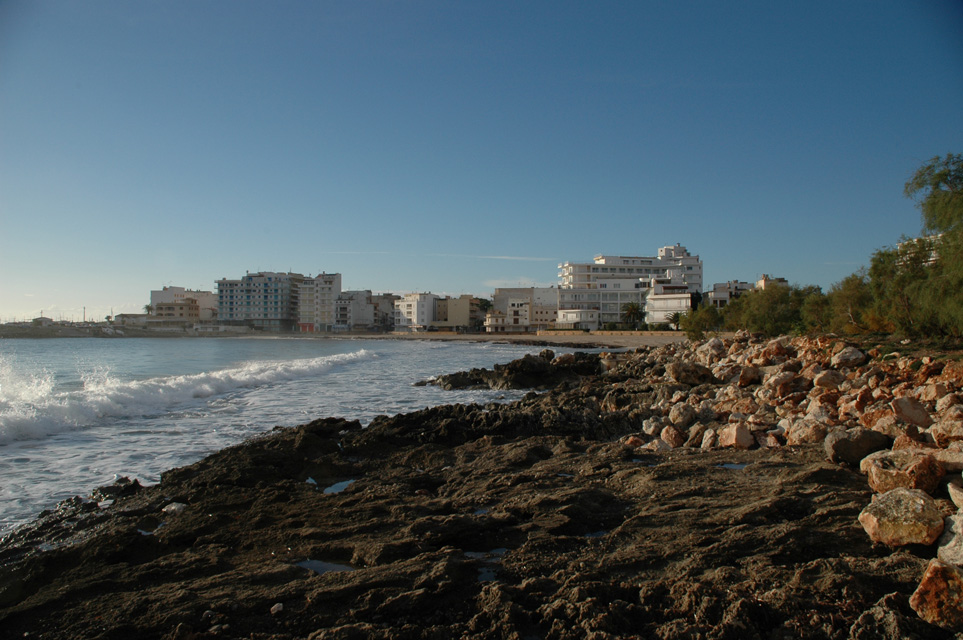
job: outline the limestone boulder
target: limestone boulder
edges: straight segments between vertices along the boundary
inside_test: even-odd
[[[871,503],[860,513],[858,520],[873,541],[890,546],[901,546],[915,544],[929,545],[934,543],[942,533],[944,526],[943,516],[933,499],[928,494],[916,489],[897,488],[885,493],[874,495]]]
[[[824,446],[827,457],[831,462],[848,464],[853,467],[858,467],[861,461],[870,454],[889,447],[889,438],[878,432],[858,427],[849,429],[836,429],[829,433],[824,440]]]
[[[809,418],[794,421],[787,430],[786,437],[787,445],[815,444],[822,443],[827,435],[828,428],[826,424]]]
[[[884,493],[896,488],[918,489],[930,493],[934,492],[945,473],[943,466],[932,456],[919,450],[905,449],[896,451],[889,451],[873,457],[866,469],[869,484],[875,493]]]
[[[846,347],[834,355],[831,359],[832,366],[838,368],[851,368],[858,367],[865,363],[868,359],[867,355],[855,347]]]
[[[684,429],[691,425],[696,420],[697,416],[696,410],[689,404],[681,403],[676,403],[670,410],[668,418],[671,423],[677,427]]]
[[[718,445],[725,448],[748,449],[752,447],[756,444],[756,440],[749,428],[745,423],[734,423],[728,425],[720,430],[718,436]]]
[[[699,361],[703,364],[709,366],[723,358],[727,352],[725,345],[721,339],[717,338],[712,338],[696,349],[696,355]]]
[[[712,429],[707,429],[703,436],[702,442],[700,446],[701,449],[706,450],[712,449],[719,446],[719,440],[718,433]]]
[[[817,374],[813,379],[813,384],[817,387],[834,390],[839,388],[840,385],[846,380],[846,376],[838,371],[829,369],[831,370],[825,370]]]
[[[918,399],[922,402],[935,402],[949,394],[949,388],[947,384],[943,382],[937,382],[928,384],[922,387],[917,395]]]
[[[949,446],[951,442],[963,441],[963,421],[943,420],[929,427],[926,432],[934,442],[943,447]]]
[[[935,407],[937,412],[942,413],[946,411],[951,407],[963,404],[963,401],[958,393],[948,393],[936,401]]]
[[[917,400],[907,396],[895,398],[890,404],[895,416],[902,421],[922,427],[929,427],[934,421],[924,406]]]
[[[963,565],[963,514],[958,513],[944,518],[944,529],[938,541],[937,557],[941,561],[959,566]]]
[[[745,387],[755,385],[760,383],[762,379],[762,374],[759,368],[754,366],[745,366],[740,370],[737,385],[740,387]]]
[[[665,367],[666,376],[679,383],[694,386],[705,384],[718,382],[708,368],[703,365],[692,362],[677,361],[668,363]]]
[[[929,563],[920,584],[910,599],[910,605],[922,619],[932,624],[957,632],[963,631],[963,573],[960,568],[937,559],[933,559]]]

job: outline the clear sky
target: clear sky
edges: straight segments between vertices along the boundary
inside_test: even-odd
[[[869,262],[872,251],[920,231],[919,211],[901,194],[905,181],[927,158],[963,151],[963,3],[959,0],[894,0],[542,2],[153,0],[0,0],[0,322],[38,316],[81,319],[142,310],[151,290],[170,285],[215,291],[215,280],[252,271],[341,272],[345,289],[490,295],[494,287],[556,284],[558,262],[588,262],[596,254],[653,255],[661,245],[681,243],[704,260],[706,284],[769,274],[826,288]]]

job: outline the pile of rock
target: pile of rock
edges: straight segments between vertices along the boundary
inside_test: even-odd
[[[647,382],[678,387],[649,406],[652,415],[644,420],[642,431],[622,438],[625,445],[655,451],[684,447],[768,448],[822,442],[829,460],[862,470],[876,495],[858,519],[873,541],[887,546],[936,545],[936,552],[910,604],[927,621],[953,630],[963,630],[963,513],[956,512],[963,503],[963,362],[909,357],[872,349],[866,353],[832,336],[761,340],[739,333],[731,341],[717,338],[687,346],[670,346],[632,354],[608,372],[608,378],[629,386]],[[607,397],[601,408],[614,406]]]

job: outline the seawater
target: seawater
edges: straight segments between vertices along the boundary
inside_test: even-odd
[[[537,347],[506,344],[403,340],[368,340],[299,338],[181,338],[125,339],[76,338],[33,340],[0,340],[0,536],[73,495],[88,495],[93,488],[112,482],[118,475],[137,479],[144,485],[156,483],[164,470],[192,463],[210,453],[280,425],[293,426],[326,416],[358,419],[366,426],[376,415],[390,415],[442,404],[516,400],[524,392],[486,391],[445,391],[433,386],[415,387],[413,383],[445,373],[495,365],[541,350]]]

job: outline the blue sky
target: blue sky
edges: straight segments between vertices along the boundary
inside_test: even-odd
[[[164,284],[214,290],[216,280],[258,270],[342,273],[344,287],[380,291],[490,294],[495,286],[555,285],[560,261],[589,261],[595,254],[652,255],[661,245],[681,243],[704,260],[706,284],[769,274],[826,288],[866,264],[874,250],[920,231],[919,213],[902,194],[904,181],[929,157],[963,151],[963,4],[959,0],[526,2],[120,1],[0,1],[0,322],[43,314],[56,319],[139,311]]]

